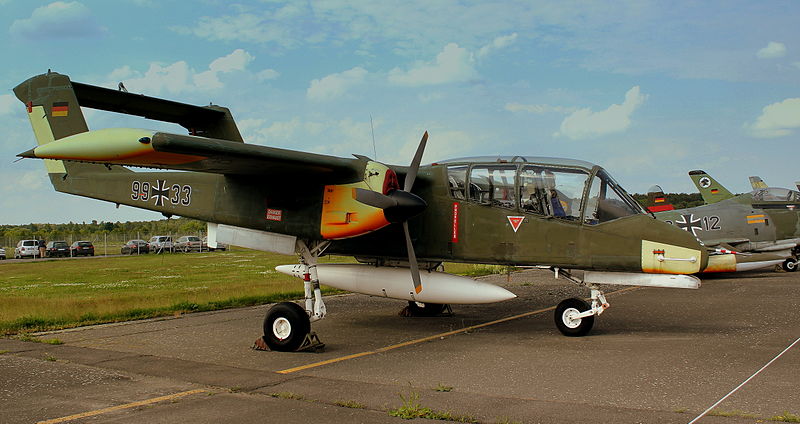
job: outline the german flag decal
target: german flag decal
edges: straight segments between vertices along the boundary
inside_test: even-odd
[[[54,102],[52,106],[51,113],[52,117],[64,117],[68,116],[68,102]]]

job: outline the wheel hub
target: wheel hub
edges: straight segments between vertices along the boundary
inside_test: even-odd
[[[573,329],[579,327],[581,323],[582,319],[580,318],[575,319],[573,317],[581,313],[576,308],[566,308],[562,314],[562,321],[566,327]]]
[[[280,340],[284,340],[288,338],[291,334],[291,324],[288,319],[283,317],[279,317],[273,322],[272,327],[273,334],[276,338]]]

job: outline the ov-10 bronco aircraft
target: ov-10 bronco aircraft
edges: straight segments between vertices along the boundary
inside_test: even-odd
[[[439,271],[442,261],[551,267],[555,274],[591,290],[591,304],[576,298],[561,301],[554,314],[559,331],[568,336],[586,335],[608,304],[597,284],[605,283],[697,289],[701,281],[690,274],[702,271],[709,263],[709,253],[691,234],[652,218],[600,166],[577,160],[514,156],[457,159],[419,166],[428,137],[425,133],[410,166],[389,166],[364,156],[341,158],[244,143],[228,109],[217,106],[194,106],[70,81],[66,75],[50,72],[23,81],[13,92],[26,106],[38,146],[18,156],[44,159],[51,183],[59,191],[208,222],[209,245],[220,242],[299,256],[299,264],[276,268],[304,280],[305,306],[290,302],[276,304],[266,314],[263,340],[271,350],[290,351],[306,348],[313,338],[309,324],[327,315],[319,284],[359,293],[408,301],[412,312],[439,313],[444,304],[494,303],[516,297],[504,288]],[[190,135],[126,128],[88,130],[80,107],[95,108],[176,123],[186,128]],[[319,256],[328,254],[354,256],[360,264],[317,264]],[[186,171],[182,172],[133,172],[128,166]],[[568,272],[572,269],[585,270],[581,278]]]

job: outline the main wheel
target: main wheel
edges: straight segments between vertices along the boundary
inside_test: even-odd
[[[586,335],[592,329],[594,322],[595,315],[577,319],[570,318],[570,315],[581,313],[590,309],[590,305],[584,300],[576,298],[568,298],[559,303],[555,310],[554,316],[556,325],[560,332],[566,336],[574,337],[578,337]]]
[[[437,315],[443,312],[446,306],[445,304],[427,303],[423,303],[419,302],[409,301],[408,304],[408,312],[410,316],[423,317],[432,317]]]
[[[787,259],[783,262],[782,267],[785,271],[790,272],[794,272],[798,270],[798,263],[797,259],[796,259],[791,258]]]
[[[269,348],[274,351],[296,351],[302,344],[306,336],[310,331],[310,320],[305,310],[294,302],[283,302],[273,306],[267,313],[263,327],[264,332],[263,339]]]

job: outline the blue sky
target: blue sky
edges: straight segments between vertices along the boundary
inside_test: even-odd
[[[771,185],[789,187],[800,178],[797,163],[800,129],[800,3],[794,1],[625,1],[493,2],[435,1],[252,1],[248,2],[141,0],[43,2],[0,0],[0,125],[4,135],[0,150],[0,223],[108,221],[159,219],[160,214],[57,193],[51,188],[40,160],[13,162],[16,154],[36,145],[22,105],[10,91],[17,83],[49,69],[70,75],[73,80],[114,88],[122,80],[130,91],[195,104],[217,103],[231,108],[246,142],[342,156],[354,153],[374,156],[369,119],[372,115],[378,159],[387,163],[408,164],[423,130],[431,132],[425,163],[452,157],[501,154],[568,157],[602,164],[630,192],[643,192],[657,183],[670,193],[695,191],[686,172],[703,168],[736,193],[749,190],[748,175],[759,175]],[[135,127],[183,132],[181,128],[92,110],[86,114],[90,128]]]

